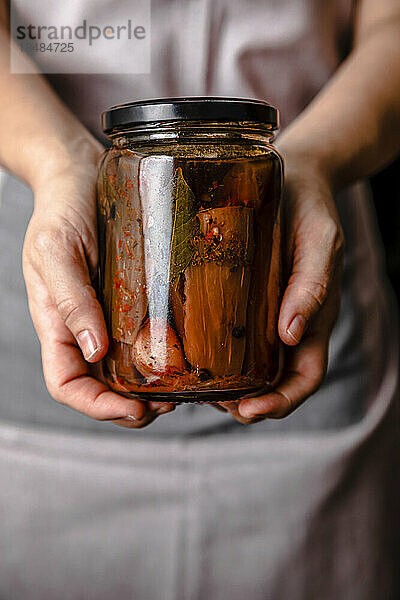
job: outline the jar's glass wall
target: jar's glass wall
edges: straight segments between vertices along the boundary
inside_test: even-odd
[[[110,349],[103,363],[104,377],[112,388],[126,394],[141,394],[145,397],[185,400],[233,399],[268,387],[277,378],[279,370],[279,342],[277,332],[277,321],[281,295],[280,237],[279,207],[282,172],[281,158],[268,143],[231,140],[202,142],[197,139],[163,143],[135,143],[134,135],[121,146],[115,145],[106,155],[100,172],[98,189],[99,265],[99,295],[103,306],[110,339]]]

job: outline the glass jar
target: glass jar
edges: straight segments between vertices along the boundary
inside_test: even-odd
[[[281,363],[277,322],[281,298],[280,222],[279,216],[282,179],[282,159],[272,145],[278,119],[277,110],[262,101],[209,97],[152,100],[113,107],[103,114],[103,129],[113,143],[102,159],[98,183],[99,270],[98,293],[104,311],[110,342],[108,353],[102,362],[104,379],[110,387],[124,395],[139,395],[147,400],[190,402],[234,400],[249,394],[258,394],[270,389],[279,379]]]

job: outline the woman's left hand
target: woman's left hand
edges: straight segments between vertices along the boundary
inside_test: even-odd
[[[100,370],[94,365],[105,356],[108,348],[108,337],[102,309],[92,284],[97,270],[96,193],[97,165],[101,147],[92,141],[87,156],[60,162],[59,167],[47,171],[47,165],[42,165],[43,174],[35,190],[35,208],[26,233],[23,254],[23,268],[31,316],[41,344],[44,378],[49,392],[56,401],[99,421],[111,421],[120,426],[137,429],[147,426],[159,416],[175,409],[175,404],[164,402],[147,402],[140,397],[126,398],[112,390],[99,378]]]
[[[286,243],[284,255],[286,270],[290,274],[281,305],[278,327],[279,335],[285,346],[285,364],[282,378],[274,390],[264,395],[232,402],[220,402],[221,406],[230,412],[235,419],[244,424],[257,422],[266,418],[282,418],[288,416],[319,388],[327,370],[329,339],[339,312],[341,276],[344,248],[344,239],[331,188],[327,177],[318,166],[310,164],[309,157],[293,156],[281,149],[285,162],[285,183],[282,205],[282,217]]]

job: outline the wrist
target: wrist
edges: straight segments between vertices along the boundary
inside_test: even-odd
[[[333,191],[335,187],[335,175],[333,169],[322,159],[318,153],[302,147],[297,147],[283,140],[277,143],[276,147],[283,159],[284,163],[285,181],[294,177],[298,181],[303,181],[305,183],[317,180],[323,180],[328,187]]]
[[[83,130],[72,135],[67,139],[61,139],[57,137],[31,138],[28,150],[26,180],[33,190],[35,194],[48,184],[51,180],[68,177],[84,177],[89,180],[96,178],[98,162],[104,148],[90,133]]]

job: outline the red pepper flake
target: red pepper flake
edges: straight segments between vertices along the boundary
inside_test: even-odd
[[[115,289],[120,289],[123,284],[123,273],[122,273],[119,271],[117,271],[114,277],[114,285]]]
[[[119,240],[118,244],[118,248],[120,249],[122,245],[122,240]]]
[[[132,309],[132,305],[130,304],[125,304],[121,306],[120,311],[126,313],[124,312],[128,312]]]
[[[124,385],[125,383],[125,379],[123,377],[117,376],[116,378],[116,382],[120,384],[120,385]]]
[[[128,176],[126,176],[126,188],[129,190],[133,189],[134,185],[134,184],[130,177]]]

